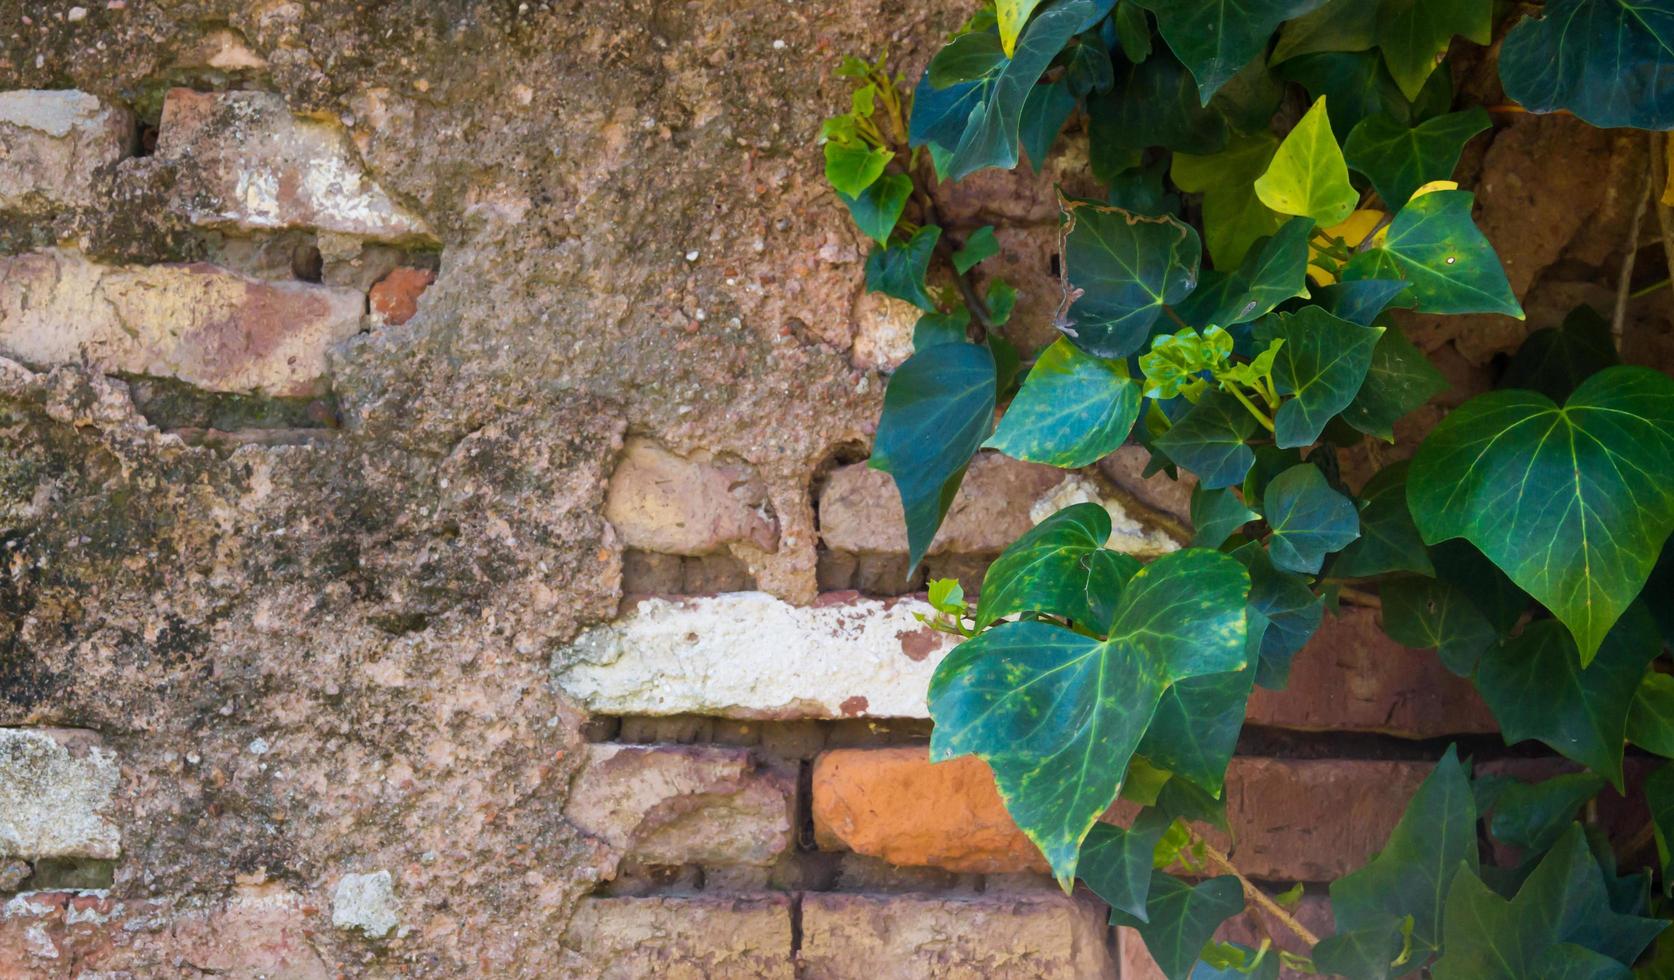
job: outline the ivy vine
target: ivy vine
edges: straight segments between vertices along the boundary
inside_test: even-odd
[[[1446,53],[1503,34],[1497,60],[1510,111],[1567,112],[1595,126],[1674,129],[1674,0],[1550,0],[1543,7],[1478,0],[996,0],[960,26],[911,85],[883,61],[844,60],[853,98],[821,131],[827,178],[867,238],[866,287],[920,308],[913,353],[889,378],[871,464],[893,475],[904,506],[912,565],[921,561],[978,449],[1063,468],[1085,467],[1132,440],[1150,452],[1149,472],[1193,475],[1191,545],[1145,564],[1107,548],[1112,520],[1098,504],[1074,504],[1039,523],[990,566],[974,609],[954,581],[930,583],[935,626],[964,637],[930,684],[934,760],[973,754],[989,764],[1008,810],[1067,890],[1079,878],[1110,904],[1114,921],[1136,927],[1169,977],[1276,976],[1280,968],[1361,978],[1674,976],[1674,941],[1664,940],[1674,836],[1674,762],[1654,771],[1642,788],[1652,819],[1642,839],[1613,841],[1582,815],[1607,785],[1623,791],[1625,751],[1674,759],[1674,680],[1665,655],[1674,635],[1674,378],[1619,362],[1620,326],[1585,308],[1527,338],[1496,391],[1469,400],[1357,491],[1339,477],[1336,453],[1366,438],[1394,443],[1397,422],[1447,386],[1390,312],[1524,316],[1493,248],[1472,220],[1473,195],[1451,179],[1466,144],[1492,125],[1485,106],[1457,106]],[[1270,897],[1193,829],[1225,821],[1223,783],[1253,688],[1284,686],[1292,657],[1341,601],[1378,604],[1387,633],[1475,682],[1509,742],[1537,740],[1586,769],[1533,784],[1480,774],[1450,749],[1412,799],[1383,851],[1329,888],[1336,934],[1316,937],[1289,913],[1301,889]],[[1103,199],[1061,198],[1059,339],[1029,358],[1003,336],[1018,293],[995,276],[979,291],[968,273],[1000,250],[992,226],[953,236],[938,222],[932,189],[989,168],[1040,167],[1073,119]],[[1251,900],[1291,933],[1249,949],[1210,938]],[[1520,864],[1498,867],[1481,848],[1485,835],[1521,851]],[[1099,822],[1119,797],[1143,807],[1128,827]],[[1659,867],[1618,869],[1654,842]]]

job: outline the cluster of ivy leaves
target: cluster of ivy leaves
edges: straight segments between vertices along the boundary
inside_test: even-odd
[[[1492,246],[1472,221],[1473,196],[1451,180],[1466,143],[1491,126],[1482,106],[1457,107],[1445,56],[1456,43],[1488,44],[1506,7],[1487,0],[997,0],[955,31],[908,93],[882,62],[844,61],[853,103],[822,131],[827,176],[872,246],[866,287],[919,307],[913,354],[890,378],[870,464],[893,475],[903,503],[912,564],[921,560],[978,450],[1065,468],[1088,466],[1131,440],[1150,451],[1150,472],[1193,476],[1191,545],[1145,564],[1108,548],[1112,521],[1096,503],[1066,507],[1020,538],[988,569],[974,609],[951,582],[930,589],[942,625],[967,637],[937,669],[929,692],[934,760],[974,754],[988,762],[1007,808],[1066,889],[1079,877],[1136,927],[1168,976],[1277,975],[1280,956],[1211,941],[1216,926],[1245,907],[1240,881],[1205,863],[1185,823],[1225,823],[1223,783],[1254,687],[1283,688],[1292,658],[1348,589],[1378,592],[1386,631],[1475,682],[1510,743],[1536,739],[1585,769],[1536,784],[1479,776],[1451,750],[1419,791],[1383,852],[1330,889],[1337,931],[1291,965],[1354,977],[1624,977],[1665,926],[1649,873],[1618,874],[1610,842],[1574,818],[1607,785],[1623,791],[1625,745],[1674,759],[1674,675],[1657,669],[1674,630],[1674,379],[1619,362],[1607,323],[1587,308],[1527,338],[1496,389],[1451,412],[1407,456],[1353,489],[1339,476],[1336,453],[1367,438],[1394,443],[1397,423],[1447,386],[1390,313],[1523,315]],[[1674,128],[1674,0],[1551,0],[1538,12],[1512,11],[1498,59],[1506,95],[1530,111],[1566,111],[1600,127]],[[1028,360],[1001,335],[1017,293],[994,277],[980,295],[965,275],[999,250],[991,226],[950,238],[935,220],[933,185],[988,169],[1040,165],[1071,120],[1086,133],[1089,165],[1105,196],[1061,199],[1059,339]],[[1645,782],[1665,882],[1674,843],[1674,766]],[[1479,827],[1523,857],[1503,868],[1479,854]],[[1127,828],[1099,821],[1119,796],[1144,807]],[[1674,941],[1650,955],[1674,961]]]

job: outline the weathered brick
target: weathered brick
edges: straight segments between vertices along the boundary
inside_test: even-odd
[[[745,543],[770,553],[778,548],[779,527],[768,503],[765,487],[744,464],[678,456],[644,439],[630,439],[612,476],[607,493],[605,514],[626,546],[664,554],[701,555],[717,552],[732,543]]]
[[[0,354],[37,366],[84,362],[104,371],[174,377],[206,389],[294,396],[318,394],[327,368],[327,349],[359,331],[364,298],[356,292],[301,282],[256,280],[211,265],[110,266],[94,263],[72,251],[50,250],[0,258]]]
[[[795,975],[792,959],[791,899],[786,895],[610,898],[590,898],[580,903],[563,936],[563,945],[579,953],[599,980],[632,980],[653,976],[675,980],[706,980],[715,976],[748,980],[788,980]]]
[[[293,115],[279,94],[253,91],[206,93],[174,88],[165,97],[155,155],[178,166],[183,187],[182,206],[195,224],[246,230],[311,229],[383,241],[425,243],[434,241],[426,222],[389,196],[366,172],[344,130],[334,122]]]
[[[646,865],[770,865],[791,846],[795,774],[760,765],[751,750],[716,746],[591,744],[586,747],[586,764],[573,785],[566,806],[566,818],[579,829],[606,842],[614,853]]]
[[[402,325],[416,315],[420,296],[435,281],[435,273],[430,270],[402,266],[392,270],[370,288],[368,299],[371,313],[387,325]]]
[[[1295,657],[1287,687],[1279,692],[1258,687],[1250,699],[1247,718],[1250,724],[1311,731],[1366,731],[1417,739],[1497,731],[1497,724],[1470,682],[1447,671],[1433,651],[1408,649],[1394,642],[1383,631],[1373,610],[1345,606],[1338,616],[1327,615],[1319,631]]]
[[[121,778],[115,754],[102,746],[96,733],[72,729],[0,728],[0,857],[19,857],[31,860],[58,857],[113,859],[120,853],[120,833],[110,814],[113,794]]]
[[[1102,493],[1087,477],[1042,465],[1019,462],[987,451],[976,455],[930,548],[929,555],[996,555],[1040,520],[1064,506],[1095,498],[1109,509],[1114,524],[1110,547],[1138,554],[1152,554],[1172,549],[1172,541]],[[905,526],[900,500],[890,475],[858,463],[833,470],[819,498],[820,535],[826,547],[834,551],[873,555],[907,555]]]
[[[0,209],[40,211],[63,207],[86,207],[95,204],[94,175],[97,169],[129,154],[134,140],[134,120],[127,110],[104,103],[94,95],[74,90],[17,90],[0,93]]]
[[[903,865],[932,865],[954,870],[990,873],[1046,870],[1045,861],[1009,819],[985,763],[969,757],[931,765],[923,748],[833,750],[820,756],[813,769],[813,811],[816,841],[826,849],[847,849]],[[1248,876],[1271,880],[1329,881],[1359,866],[1383,845],[1410,796],[1430,769],[1429,763],[1349,760],[1293,760],[1239,757],[1229,766],[1226,790],[1231,839],[1212,830],[1206,833]],[[1134,813],[1134,805],[1119,802],[1106,817],[1123,823]]]
[[[696,714],[761,719],[871,717],[926,718],[925,694],[933,668],[953,645],[953,638],[926,628],[913,615],[932,612],[921,599],[874,600],[847,593],[828,594],[812,607],[796,607],[761,592],[745,592],[706,597],[641,600],[616,622],[589,630],[553,657],[556,684],[595,712],[628,715]]]
[[[903,976],[953,978],[1073,978],[1112,976],[1114,969],[1103,905],[1080,894],[1072,898],[1051,891],[1026,894],[989,894],[951,897],[912,895],[805,894],[802,904],[802,943],[799,960],[803,976],[812,980],[854,980]]]

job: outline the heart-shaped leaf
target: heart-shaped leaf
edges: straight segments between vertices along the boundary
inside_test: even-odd
[[[997,430],[985,445],[1017,459],[1071,468],[1089,465],[1120,447],[1131,431],[1142,402],[1140,384],[1129,377],[1126,363],[1094,357],[1081,352],[1066,338],[1058,339],[1041,354],[1001,420]]]
[[[1359,928],[1323,938],[1314,949],[1312,957],[1315,966],[1324,973],[1364,980],[1387,980],[1393,973],[1393,962],[1399,957],[1402,944],[1401,929],[1403,918],[1392,915],[1375,913]]]
[[[1465,146],[1470,139],[1490,126],[1489,114],[1478,105],[1468,110],[1442,115],[1409,127],[1385,114],[1371,116],[1361,121],[1350,134],[1343,148],[1348,166],[1368,177],[1387,207],[1393,210],[1407,203],[1413,192],[1427,182],[1450,179]]]
[[[1263,244],[1260,250],[1248,256],[1237,271],[1231,274],[1206,271],[1198,288],[1179,304],[1176,312],[1183,320],[1198,327],[1213,326],[1228,327],[1252,321],[1270,312],[1286,299],[1308,295],[1306,272],[1309,256],[1308,239],[1314,225],[1307,218],[1293,218]]]
[[[1272,532],[1268,545],[1269,555],[1278,568],[1300,573],[1314,574],[1320,570],[1325,555],[1343,548],[1359,536],[1359,519],[1353,502],[1332,488],[1316,465],[1305,463],[1285,470],[1268,483],[1263,493],[1263,510]]]
[[[940,234],[940,227],[925,224],[905,242],[897,242],[886,247],[872,249],[865,264],[865,283],[868,291],[878,292],[910,303],[927,312],[937,312],[937,307],[927,290],[928,267]]]
[[[1421,445],[1409,470],[1408,493],[1413,517],[1428,544],[1462,536],[1477,546],[1519,586],[1552,611],[1574,633],[1585,665],[1613,624],[1643,587],[1674,524],[1674,379],[1645,368],[1617,366],[1590,377],[1561,408],[1542,394],[1505,390],[1478,396],[1448,415]]]
[[[1513,294],[1497,255],[1470,217],[1473,196],[1469,192],[1445,190],[1419,195],[1408,202],[1392,221],[1383,245],[1358,254],[1344,268],[1344,280],[1404,278],[1412,286],[1409,294],[1420,312],[1456,314],[1465,313],[1499,313],[1521,319],[1524,313]]]
[[[1255,454],[1246,441],[1254,434],[1257,422],[1233,396],[1212,390],[1155,441],[1169,459],[1197,475],[1200,487],[1217,489],[1238,484],[1253,465]]]
[[[1230,875],[1208,879],[1193,885],[1157,870],[1153,875],[1147,902],[1147,921],[1141,922],[1116,912],[1112,912],[1112,922],[1134,926],[1146,947],[1167,980],[1183,980],[1192,975],[1200,953],[1221,923],[1244,910],[1243,891],[1238,879]]]
[[[1283,140],[1265,172],[1255,182],[1254,189],[1261,202],[1278,213],[1310,217],[1322,228],[1337,225],[1353,212],[1359,197],[1350,183],[1343,154],[1329,124],[1325,98],[1321,96]]]
[[[1500,74],[1507,96],[1535,113],[1566,109],[1595,126],[1663,130],[1674,127],[1674,8],[1663,0],[1549,0],[1539,18],[1525,18],[1509,31],[1503,42],[1499,59]]]
[[[1092,618],[1087,599],[1087,587],[1090,574],[1089,556],[1103,548],[1111,533],[1111,521],[1105,509],[1096,503],[1079,503],[1056,512],[1012,543],[986,571],[976,612],[976,629],[984,629],[1000,618],[1025,611],[1055,614],[1081,623]],[[1124,555],[1129,565],[1127,578],[1140,567],[1136,559]]]
[[[1197,286],[1202,244],[1195,230],[1171,216],[1148,217],[1106,205],[1067,201],[1062,263],[1069,291],[1067,315],[1059,328],[1082,350],[1097,357],[1123,358],[1142,348],[1165,305],[1179,302]]]
[[[1083,842],[1076,873],[1091,890],[1115,910],[1125,913],[1140,921],[1148,920],[1147,903],[1153,871],[1153,858],[1158,842],[1172,821],[1156,809],[1148,808],[1140,812],[1129,829],[1102,822],[1094,825]]]
[[[839,198],[848,208],[858,228],[881,246],[885,248],[912,192],[912,180],[904,174],[887,174],[872,183],[857,198],[839,193]]]
[[[1268,39],[1282,22],[1307,13],[1322,4],[1325,0],[1140,0],[1140,4],[1156,16],[1160,33],[1171,49],[1190,69],[1198,84],[1203,105],[1207,105],[1212,95],[1264,49]]]
[[[960,645],[936,668],[928,695],[934,726],[930,756],[937,761],[974,753],[993,769],[1000,795],[1016,823],[1041,850],[1061,885],[1067,889],[1074,878],[1081,841],[1097,819],[1115,801],[1130,759],[1168,686],[1187,677],[1241,670],[1246,660],[1245,604],[1250,580],[1243,566],[1228,556],[1200,548],[1167,553],[1133,575],[1119,595],[1108,640],[1102,642],[1041,621],[1006,622]]]
[[[1394,443],[1393,424],[1449,387],[1444,377],[1398,328],[1390,327],[1378,338],[1365,379],[1352,401],[1341,413],[1342,419],[1356,430]],[[1376,279],[1340,284],[1345,287],[1381,282]]]
[[[1173,773],[1175,778],[1187,779],[1216,798],[1221,796],[1227,768],[1244,723],[1247,703],[1254,684],[1255,666],[1253,662],[1243,670],[1184,679],[1170,686],[1162,695],[1150,726],[1136,751],[1153,764]]]
[[[1572,638],[1560,623],[1550,619],[1532,623],[1513,639],[1491,649],[1483,656],[1477,671],[1477,687],[1493,713],[1508,744],[1534,738],[1609,779],[1619,792],[1623,785],[1622,756],[1628,716],[1648,664],[1660,651],[1660,640],[1642,604],[1636,604],[1612,629],[1590,664],[1581,667]]]
[[[1491,42],[1493,0],[1379,0],[1377,37],[1385,62],[1404,95],[1410,100],[1417,98],[1426,81],[1445,55],[1452,37],[1457,33],[1482,46]]]
[[[833,140],[824,145],[825,169],[827,180],[839,194],[849,197],[857,196],[881,176],[893,156],[892,152],[886,149],[875,148],[860,142],[840,142]]]
[[[1349,406],[1367,378],[1376,345],[1384,330],[1380,327],[1363,327],[1333,315],[1316,306],[1306,306],[1294,313],[1276,313],[1257,324],[1255,336],[1264,341],[1283,340],[1274,363],[1273,379],[1280,393],[1294,396],[1282,403],[1274,416],[1275,444],[1281,448],[1305,447],[1316,441],[1330,420]]]
[[[1427,578],[1399,578],[1383,584],[1381,593],[1384,630],[1391,638],[1408,647],[1436,649],[1445,667],[1459,676],[1469,676],[1485,652],[1499,640],[1499,632],[1462,591],[1448,584]]]
[[[963,343],[943,343],[920,350],[899,367],[888,383],[869,466],[892,474],[902,500],[909,543],[910,563],[915,568],[928,549],[973,455],[991,430],[996,395],[994,358],[986,347]]]

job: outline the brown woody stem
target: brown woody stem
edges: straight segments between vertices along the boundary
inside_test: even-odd
[[[1188,827],[1188,832],[1210,863],[1237,878],[1248,898],[1311,947],[1318,944],[1320,938],[1297,920],[1239,871],[1231,862],[1229,858],[1211,845],[1200,835]]]

